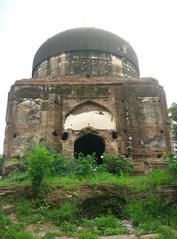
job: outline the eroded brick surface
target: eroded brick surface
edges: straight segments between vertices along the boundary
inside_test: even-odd
[[[127,157],[134,165],[134,169],[136,173],[146,173],[151,167],[163,167],[164,163],[160,159],[163,154],[171,151],[170,127],[164,90],[154,78],[139,78],[139,72],[136,54],[130,46],[122,39],[113,37],[110,33],[103,33],[103,37],[111,39],[118,48],[112,49],[111,41],[108,45],[113,52],[99,50],[100,46],[105,48],[106,40],[99,38],[102,31],[84,29],[88,35],[93,40],[89,44],[89,49],[84,51],[80,48],[86,44],[82,40],[83,29],[78,31],[81,36],[81,40],[75,43],[80,50],[78,51],[70,49],[71,44],[74,30],[69,33],[69,40],[64,41],[59,35],[50,39],[46,46],[45,43],[39,50],[34,58],[33,73],[33,78],[16,81],[9,93],[6,118],[6,129],[4,145],[4,153],[5,157],[4,174],[8,174],[12,170],[18,169],[18,158],[34,145],[40,142],[60,152],[73,157],[75,150],[75,141],[85,135],[96,135],[97,139],[101,139],[104,149],[99,156],[104,152],[114,154],[119,153]],[[65,47],[67,53],[62,52],[58,53],[58,47],[56,39]],[[95,44],[95,33],[100,40],[103,45]],[[52,57],[50,50],[55,53]],[[70,51],[67,51],[67,43],[69,47]],[[66,37],[65,33],[61,37]]]

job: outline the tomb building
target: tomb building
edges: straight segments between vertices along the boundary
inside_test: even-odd
[[[122,154],[134,163],[135,172],[144,172],[153,167],[158,167],[164,163],[161,159],[163,154],[171,151],[170,126],[167,111],[166,97],[163,88],[156,79],[148,77],[140,78],[138,59],[136,53],[128,42],[116,35],[104,30],[92,28],[78,28],[62,32],[50,38],[40,46],[33,59],[32,74],[32,79],[24,79],[16,81],[9,92],[6,117],[6,128],[4,144],[4,155],[5,159],[4,170],[4,175],[8,174],[18,166],[18,159],[29,149],[36,144],[42,143],[55,150],[71,157],[76,156],[81,152],[85,155],[95,153],[97,160],[101,162],[103,153]]]

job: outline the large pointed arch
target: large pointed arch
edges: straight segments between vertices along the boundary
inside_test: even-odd
[[[69,114],[71,114],[75,113],[80,109],[87,105],[95,107],[95,109],[103,109],[101,110],[106,111],[110,113],[111,114],[113,113],[106,107],[96,102],[89,100],[85,100],[87,101],[84,101],[75,105],[75,106],[66,113],[65,120]]]
[[[65,119],[64,125],[64,129],[67,130],[67,129],[80,130],[87,127],[90,127],[101,130],[116,130],[116,123],[115,119],[112,114],[106,107],[96,103],[92,101],[86,101],[74,107],[69,113]]]

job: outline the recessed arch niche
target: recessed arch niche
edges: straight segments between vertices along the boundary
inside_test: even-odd
[[[64,128],[65,130],[69,129],[76,130],[80,130],[87,127],[91,127],[100,130],[116,130],[116,123],[115,119],[110,111],[105,107],[96,103],[90,101],[81,104],[75,107],[67,116],[64,123]]]

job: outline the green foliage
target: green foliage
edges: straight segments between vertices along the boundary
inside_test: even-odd
[[[157,169],[153,170],[146,176],[141,177],[144,178],[144,184],[146,187],[146,189],[147,191],[151,189],[159,188],[161,185],[166,184],[168,183],[169,177],[168,173],[165,171],[161,169]],[[143,183],[142,181],[141,183]]]
[[[157,220],[148,220],[150,221],[146,221],[139,224],[136,230],[136,233],[140,235],[144,234],[157,233],[161,232],[162,224]]]
[[[74,221],[76,218],[77,208],[73,206],[72,207],[69,203],[65,202],[62,202],[64,203],[61,203],[59,207],[55,209],[51,210],[50,209],[49,215],[48,215],[51,220],[57,225],[61,225],[61,223],[66,222],[74,222]],[[66,227],[66,224],[65,225]]]
[[[74,222],[69,222],[65,221],[60,224],[60,227],[63,232],[68,233],[75,232],[77,229],[77,224],[75,219]],[[58,226],[58,223],[57,224]]]
[[[161,230],[160,236],[156,237],[156,239],[176,239],[177,237],[176,235],[175,237],[175,235],[171,230],[171,229],[166,227],[162,227]]]
[[[144,204],[140,201],[134,201],[130,203],[126,206],[125,210],[127,214],[127,217],[132,219],[133,223],[136,225],[137,225],[143,221],[147,221],[149,217],[148,213],[144,208]]]
[[[33,239],[33,237],[31,233],[23,231],[18,231],[23,228],[19,227],[18,224],[14,225],[7,214],[2,210],[2,206],[0,206],[0,238],[3,239]]]
[[[176,187],[177,187],[177,155],[168,155],[164,157],[164,158],[168,164],[168,168],[171,176],[171,181],[170,179],[171,183],[171,186]]]
[[[46,189],[51,187],[60,186],[68,189],[69,187],[72,191],[73,190],[83,185],[87,184],[91,186],[96,186],[105,184],[112,185],[120,187],[123,187],[131,191],[136,192],[149,192],[149,190],[154,191],[152,190],[157,189],[162,186],[160,185],[168,184],[170,179],[169,172],[168,174],[166,170],[154,170],[147,175],[139,176],[133,176],[123,175],[119,176],[106,172],[100,170],[100,171],[96,169],[93,174],[88,175],[84,177],[81,177],[76,174],[71,173],[65,174],[67,175],[52,176],[44,178],[44,185]],[[0,180],[0,186],[15,185],[29,185],[30,181],[26,180],[21,182],[15,180],[15,178],[12,178],[8,179]],[[74,171],[69,171],[72,172]]]
[[[13,230],[9,230],[7,233],[7,237],[3,238],[6,239],[4,238],[10,239],[8,238],[13,239],[34,239],[33,235],[29,232],[24,231],[20,232],[17,232]]]
[[[96,159],[94,155],[90,155],[84,156],[81,152],[78,156],[78,158],[74,159],[73,173],[76,175],[80,176],[84,176],[91,175],[95,172],[96,168]]]
[[[173,207],[164,202],[157,197],[153,196],[152,196],[140,201],[134,201],[130,203],[126,206],[125,211],[127,213],[127,217],[131,219],[136,226],[138,226],[138,231],[144,233],[142,232],[148,233],[155,232],[159,232],[160,227],[161,228],[160,224],[162,225],[166,225],[170,226],[175,229],[177,228],[177,222],[176,217],[177,213],[177,209],[175,206]]]
[[[128,174],[132,171],[132,167],[130,163],[120,155],[118,154],[119,155],[104,154],[104,158],[103,163],[104,164],[100,165],[101,170],[118,175]]]
[[[2,171],[4,162],[4,159],[2,155],[0,155],[0,175],[2,175]]]
[[[96,158],[94,154],[85,156],[81,153],[80,153],[77,159],[74,160],[74,164],[73,171],[74,174],[80,176],[84,176],[96,174],[98,172],[107,172],[118,175],[128,174],[132,171],[132,167],[128,161],[124,159],[121,155],[115,155],[105,154],[104,157],[103,164],[99,165],[96,164]]]
[[[170,155],[167,160],[168,160],[168,165],[169,169],[171,172],[172,173],[174,174],[172,175],[177,175],[177,155]]]
[[[61,236],[61,234],[56,232],[57,233],[53,232],[47,232],[45,236],[41,238],[44,239],[54,239],[58,236]]]
[[[19,204],[18,204],[16,208],[16,212],[17,218],[21,219],[25,219],[23,218],[27,219],[28,216],[32,216],[33,214],[33,210],[32,203],[28,202],[30,201],[25,200],[21,200]]]
[[[94,218],[92,214],[90,220],[83,217],[80,210],[68,202],[64,202],[55,208],[45,203],[37,198],[31,202],[27,200],[22,200],[13,202],[16,207],[16,215],[19,223],[15,223],[11,222],[10,217],[0,208],[0,238],[5,239],[31,239],[35,237],[31,234],[25,231],[27,225],[48,222],[57,226],[58,233],[48,233],[42,238],[47,239],[52,239],[59,235],[74,235],[82,239],[98,239],[97,235],[111,235],[124,234],[128,233],[126,228],[122,226],[121,222],[117,217],[119,216],[133,221],[133,224],[136,225],[136,233],[140,234],[153,233],[157,233],[161,232],[164,225],[177,231],[177,219],[176,221],[177,210],[176,206],[168,204],[153,195],[154,189],[158,189],[161,185],[169,181],[169,174],[164,170],[155,170],[144,176],[127,176],[131,171],[131,167],[128,162],[119,155],[112,156],[108,155],[104,155],[104,161],[102,165],[97,165],[94,155],[88,156],[79,155],[77,159],[67,161],[63,155],[52,152],[47,149],[42,145],[38,145],[26,155],[25,168],[27,168],[33,183],[37,181],[39,188],[32,191],[39,193],[43,185],[52,190],[57,186],[64,190],[71,191],[71,195],[76,195],[72,200],[77,200],[77,194],[80,197],[78,188],[83,185],[89,185],[89,188],[95,188],[97,191],[97,185],[112,185],[136,192],[144,192],[144,198],[140,201],[134,201],[128,202],[122,198],[123,202],[120,206],[117,211],[122,213],[115,213],[116,217],[112,215],[111,206],[116,202],[117,207],[119,201],[114,201],[114,187],[110,192],[108,201],[102,197],[98,197],[99,206],[106,208],[107,206],[109,210],[94,215],[102,215]],[[177,173],[177,165],[175,156],[168,156],[168,162],[170,173],[173,178],[173,183]],[[159,239],[174,239],[171,231],[169,232],[163,232]],[[23,181],[23,176],[17,176],[18,182],[22,184],[20,177]],[[96,198],[94,198],[90,205],[95,203]],[[28,185],[29,182],[25,181],[24,184]],[[147,198],[147,193],[152,195]],[[110,200],[113,191],[113,199]],[[5,181],[1,180],[2,186]],[[15,182],[11,181],[12,185]],[[37,186],[34,183],[33,187]]]
[[[98,239],[98,237],[95,233],[86,231],[81,231],[83,232],[78,233],[77,238],[80,239]]]
[[[170,116],[173,122],[172,123],[173,135],[175,140],[177,141],[177,103],[173,103],[169,109]]]
[[[121,225],[120,221],[115,216],[111,215],[107,215],[103,216],[97,217],[87,222],[93,228],[92,230],[96,233],[100,235],[107,235],[105,236],[112,235],[121,234],[125,234],[127,233],[127,229]]]
[[[0,236],[5,229],[6,231],[6,227],[7,229],[9,225],[10,225],[11,221],[7,215],[3,212],[2,207],[1,205],[0,208]]]
[[[43,214],[45,214],[42,209],[43,209],[43,206],[38,207],[38,201],[36,201],[33,203],[29,201],[25,200],[20,200],[20,202],[17,202],[16,207],[16,213],[17,219],[21,221],[25,225],[27,225],[33,223],[37,223],[39,221],[45,221],[45,218],[47,216]]]
[[[176,142],[177,140],[177,122],[176,122],[172,124],[172,130],[173,136]]]
[[[54,152],[51,151],[50,154],[51,152],[52,158],[50,167],[51,173],[51,174],[55,176],[56,175],[65,175],[69,173],[70,171],[70,166],[68,162],[69,161],[65,159],[64,155]]]
[[[39,144],[32,150],[28,153],[26,157],[28,164],[28,170],[32,183],[33,196],[37,196],[40,190],[40,187],[44,177],[50,174],[50,170],[52,159],[53,161],[53,156],[50,152],[45,146]]]
[[[171,107],[169,108],[169,112],[171,115],[172,120],[177,122],[177,103],[172,103]]]

